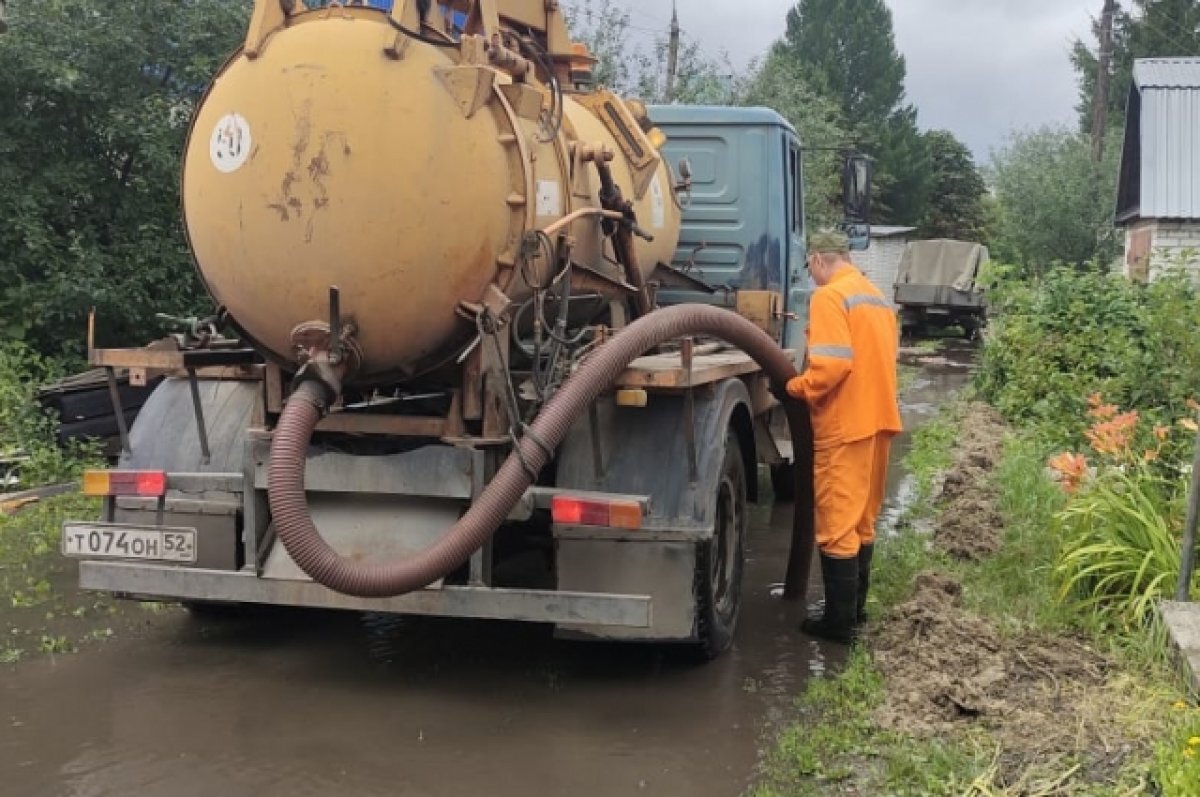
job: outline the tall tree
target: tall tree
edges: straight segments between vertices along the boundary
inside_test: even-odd
[[[678,45],[674,84],[669,92],[667,77],[671,43],[669,29],[665,29],[647,45],[635,45],[633,33],[646,31],[634,27],[631,13],[611,0],[583,0],[573,8],[568,19],[573,35],[588,46],[597,63],[593,72],[596,84],[651,102],[730,104],[737,82],[735,70],[724,55],[713,57],[704,52],[695,41],[687,41]]]
[[[10,8],[10,30],[0,41],[0,195],[0,336],[23,339],[48,353],[80,352],[87,308],[96,306],[104,327],[123,343],[141,342],[156,331],[154,311],[185,312],[207,307],[194,273],[179,219],[178,167],[191,113],[198,95],[244,33],[246,4],[237,0],[128,0],[118,3],[101,0],[27,0]]]
[[[923,214],[928,191],[928,155],[916,124],[916,110],[905,102],[905,60],[896,49],[891,12],[882,0],[802,0],[787,13],[787,29],[781,48],[813,83],[838,103],[858,142],[877,159],[878,191],[877,217],[887,222],[916,223]]]
[[[1123,119],[1132,80],[1133,63],[1137,58],[1188,56],[1200,56],[1200,0],[1133,0],[1131,9],[1119,9],[1114,18],[1112,50],[1112,76],[1107,94],[1109,124],[1119,124]],[[1095,115],[1094,101],[1099,73],[1098,44],[1095,49],[1090,43],[1078,40],[1073,45],[1072,60],[1079,77],[1079,102],[1077,106],[1081,130],[1089,130]]]
[[[806,209],[810,225],[817,226],[835,223],[841,216],[841,160],[836,149],[850,144],[852,140],[839,105],[812,86],[798,65],[777,45],[760,65],[755,66],[750,77],[744,81],[739,90],[738,104],[770,107],[789,120],[796,129],[805,148],[804,167]]]
[[[884,120],[900,107],[904,98],[905,60],[896,50],[890,10],[882,0],[802,0],[787,13],[784,46],[801,66],[840,102],[845,118],[877,122]]]
[[[994,251],[999,258],[1022,265],[1028,273],[1041,273],[1056,263],[1080,265],[1096,260],[1106,264],[1114,256],[1116,240],[1112,222],[1115,200],[1111,179],[1120,148],[1107,146],[1104,163],[1094,162],[1088,134],[1060,128],[1046,128],[1032,132],[1013,134],[1006,147],[993,156],[991,180],[998,202]]]
[[[984,203],[987,187],[967,147],[948,131],[934,130],[925,134],[932,165],[932,185],[931,198],[920,227],[919,236],[926,238],[947,238],[985,243],[986,231],[986,209]]]
[[[624,92],[636,87],[638,59],[630,40],[632,17],[628,11],[609,0],[584,0],[566,9],[572,35],[586,45],[597,62],[594,67],[593,76],[596,84]]]

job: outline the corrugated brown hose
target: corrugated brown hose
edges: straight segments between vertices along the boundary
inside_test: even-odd
[[[314,580],[335,591],[359,597],[392,597],[418,590],[456,570],[496,532],[532,482],[530,474],[541,471],[577,419],[632,361],[656,345],[685,336],[710,336],[732,344],[751,356],[776,386],[783,386],[796,372],[793,361],[765,332],[732,311],[700,305],[680,305],[652,312],[622,330],[585,359],[534,420],[528,432],[463,517],[434,543],[412,557],[377,563],[350,560],[338,554],[324,540],[313,523],[305,495],[305,463],[308,446],[326,400],[326,387],[316,382],[305,382],[290,396],[274,432],[268,476],[269,503],[278,536],[295,563]],[[791,555],[788,566],[786,596],[794,598],[804,595],[812,553],[812,490],[811,427],[806,407],[789,399],[785,404],[792,435],[796,478],[796,507]]]

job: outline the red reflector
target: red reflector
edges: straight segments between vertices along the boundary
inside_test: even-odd
[[[551,512],[553,521],[557,524],[568,525],[601,526],[634,529],[641,528],[641,505],[627,501],[614,501],[592,500],[563,496],[556,496],[551,499]]]
[[[158,497],[165,495],[167,478],[164,471],[91,471],[84,474],[85,493],[92,495]]]

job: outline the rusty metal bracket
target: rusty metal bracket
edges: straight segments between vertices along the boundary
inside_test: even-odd
[[[121,443],[122,450],[126,453],[131,453],[129,433],[123,410],[115,368],[110,366],[105,368],[111,404],[116,417]]]
[[[254,59],[259,56],[268,38],[287,24],[288,17],[294,12],[296,4],[294,0],[256,0],[248,28],[243,50],[247,58]]]
[[[211,456],[209,443],[197,376],[195,367],[187,369],[190,390],[200,445],[204,463],[209,464]]]

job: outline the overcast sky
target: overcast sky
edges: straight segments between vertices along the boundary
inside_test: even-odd
[[[992,148],[1002,145],[1008,130],[1052,123],[1075,123],[1076,83],[1068,55],[1071,41],[1090,34],[1091,15],[1100,13],[1101,0],[886,0],[893,12],[898,48],[908,62],[908,98],[919,108],[921,128],[948,128],[969,145],[983,162]],[[713,56],[724,49],[740,68],[782,34],[786,12],[794,3],[790,0],[678,0],[681,28]],[[618,4],[634,10],[633,25],[648,29],[632,32],[645,41],[670,20],[671,0],[617,0]]]

